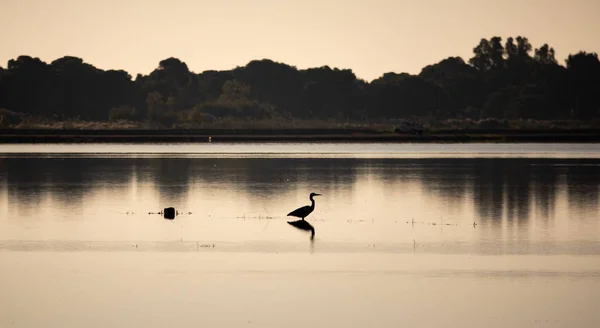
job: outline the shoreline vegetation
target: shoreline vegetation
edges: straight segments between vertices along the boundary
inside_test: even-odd
[[[245,65],[222,71],[209,70],[198,73],[191,71],[185,62],[173,57],[162,60],[150,74],[133,77],[123,70],[105,70],[97,68],[78,57],[66,56],[48,63],[26,55],[9,60],[6,68],[0,67],[0,142],[140,142],[203,141],[212,136],[212,141],[366,141],[421,142],[515,141],[574,142],[600,141],[600,61],[597,54],[583,51],[568,55],[562,66],[556,58],[554,49],[546,43],[535,49],[526,37],[506,38],[495,36],[481,41],[473,48],[473,58],[449,57],[423,68],[419,74],[389,72],[369,82],[358,78],[351,69],[340,69],[327,66],[303,69],[268,59],[254,60]],[[416,136],[405,132],[415,128],[424,132]]]
[[[171,128],[156,128],[134,122],[80,122],[74,121],[24,125],[0,130],[0,143],[125,143],[188,142],[406,142],[410,143],[427,142],[452,143],[481,142],[600,142],[600,124],[595,121],[543,121],[521,120],[514,121],[498,120],[455,120],[425,123],[423,132],[419,134],[394,131],[397,121],[373,122],[346,122],[307,120],[240,120],[234,121],[228,120],[224,122],[217,121],[203,125],[190,125]]]

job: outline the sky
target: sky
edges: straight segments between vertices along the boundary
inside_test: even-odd
[[[157,67],[160,60],[175,56],[185,62],[192,71],[199,73],[206,70],[225,70],[245,65],[251,60],[267,58],[303,69],[324,66],[352,69],[358,77],[370,81],[388,72],[418,74],[423,67],[451,56],[459,56],[468,61],[480,39],[499,35],[504,39],[520,35],[528,37],[534,48],[546,43],[555,48],[558,62],[563,64],[566,57],[581,50],[600,53],[600,1],[591,0],[315,0],[35,0],[0,0],[0,66],[6,67],[8,60],[27,55],[49,62],[66,55],[75,56],[101,69],[124,69],[132,75],[149,73]]]

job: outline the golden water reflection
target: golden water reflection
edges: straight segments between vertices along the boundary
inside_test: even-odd
[[[287,225],[285,215],[291,210],[309,203],[308,196],[311,191],[323,194],[317,201],[316,210],[306,219],[316,228],[315,251],[380,249],[386,251],[429,250],[437,252],[478,252],[600,254],[600,161],[596,159],[462,158],[421,159],[343,158],[91,158],[73,156],[66,158],[4,158],[0,167],[0,242],[29,241],[64,241],[141,243],[146,242],[189,242],[234,243],[243,249],[251,243],[262,243],[258,249],[304,241],[304,236]],[[184,213],[171,222],[164,222],[160,216],[148,214],[172,206]]]

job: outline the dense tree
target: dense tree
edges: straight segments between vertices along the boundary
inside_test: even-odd
[[[492,53],[493,51],[492,46],[487,39],[481,39],[479,45],[473,49],[474,56],[469,61],[469,63],[480,71],[485,72],[491,70],[494,65],[492,58]]]
[[[568,74],[569,96],[571,109],[576,117],[587,118],[597,117],[600,113],[600,62],[596,53],[580,52],[574,55],[570,55],[566,61],[567,65]]]
[[[532,47],[530,43],[529,42],[528,38],[519,36],[516,38],[517,44],[517,57],[521,59],[525,60],[530,58],[530,53],[532,49]]]
[[[230,80],[235,79],[231,71],[206,71],[197,75],[197,81],[198,87],[197,91],[200,102],[207,101],[211,101],[215,100],[219,98],[223,87],[226,82]]]
[[[545,64],[558,64],[558,63],[555,58],[555,52],[553,48],[548,46],[549,45],[545,44],[543,46],[538,49],[535,49],[535,54],[534,58],[538,63]]]
[[[49,102],[53,97],[53,89],[55,85],[56,74],[49,66],[38,58],[33,58],[29,56],[21,56],[8,62],[7,69],[2,72],[0,92],[2,96],[0,102],[2,107],[19,112],[24,112],[39,115],[52,115]]]
[[[490,54],[492,66],[495,69],[499,69],[504,68],[504,56],[505,50],[502,44],[502,37],[491,37],[490,42],[491,52]]]
[[[354,73],[350,70],[331,69],[329,66],[317,68],[312,68],[303,72],[303,78],[304,82],[303,89],[304,100],[306,105],[306,112],[301,116],[308,117],[319,117],[323,118],[330,117],[360,117],[365,115],[365,101],[364,97],[365,87],[365,83],[357,79]]]
[[[372,82],[369,88],[369,103],[373,104],[376,109],[375,115],[382,117],[395,118],[404,118],[414,116],[421,116],[434,115],[439,112],[444,112],[447,101],[446,95],[441,87],[418,76],[414,76],[406,73],[399,74],[393,73],[386,73],[382,77],[377,79]]]
[[[282,112],[288,112],[296,116],[301,116],[304,106],[302,99],[302,78],[300,72],[294,67],[267,59],[250,61],[245,67],[238,67],[232,72],[236,79],[250,86],[250,97],[260,102],[276,105]]]
[[[498,54],[493,61],[493,55],[501,52],[501,37],[492,37],[489,41],[483,38],[479,46],[474,49],[474,57],[470,59],[471,64],[481,72],[482,84],[486,90],[480,94],[486,95],[484,101],[475,107],[480,108],[479,117],[518,118],[531,118],[540,119],[563,118],[568,117],[567,102],[567,81],[564,67],[559,66],[555,58],[555,50],[547,44],[535,49],[533,58],[531,54],[532,46],[527,37],[517,36],[508,38],[502,50],[502,62]]]
[[[462,58],[458,57],[450,57],[436,64],[427,66],[420,72],[419,76],[438,85],[444,90],[448,97],[448,101],[446,107],[447,111],[445,116],[452,117],[471,116],[479,113],[473,113],[473,109],[479,106],[483,101],[485,94],[485,89],[482,83],[482,76],[480,72],[472,66],[466,64]]]
[[[63,120],[77,118],[85,120],[136,120],[159,126],[169,126],[175,123],[198,122],[221,117],[265,118],[280,117],[326,119],[350,119],[422,117],[447,118],[477,118],[588,119],[600,116],[600,62],[596,53],[581,52],[567,56],[566,66],[559,65],[553,48],[545,43],[535,49],[525,36],[509,37],[492,36],[488,39],[482,38],[473,50],[473,56],[466,63],[461,57],[451,57],[423,68],[419,75],[387,73],[370,82],[362,81],[350,70],[325,66],[300,70],[293,66],[266,59],[250,61],[247,65],[226,71],[205,71],[198,74],[191,71],[185,62],[173,57],[160,61],[156,69],[147,75],[138,74],[134,79],[124,70],[100,70],[78,57],[66,56],[47,63],[28,55],[9,60],[7,68],[0,68],[0,107],[13,116],[24,115]]]
[[[168,58],[160,62],[158,67],[146,77],[141,77],[137,82],[142,92],[148,94],[148,93],[157,92],[163,97],[165,101],[171,98],[171,110],[175,111],[179,111],[187,109],[193,106],[196,102],[200,100],[197,94],[198,82],[196,75],[190,71],[185,63],[175,58]]]
[[[507,40],[505,47],[505,54],[507,61],[509,61],[516,58],[518,53],[518,49],[516,45],[514,43],[514,38],[510,37]]]

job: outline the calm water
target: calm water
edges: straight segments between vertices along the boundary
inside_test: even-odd
[[[597,306],[600,302],[600,144],[226,144],[110,145],[0,145],[0,308],[0,327],[103,327],[126,326],[159,327],[235,326],[250,325],[274,327],[288,326],[475,327],[597,327],[600,322]],[[309,192],[318,192],[315,212],[306,219],[314,229],[314,235],[288,224],[287,212],[309,203]],[[182,213],[173,220],[166,220],[156,213],[171,205]]]

